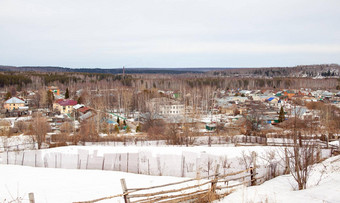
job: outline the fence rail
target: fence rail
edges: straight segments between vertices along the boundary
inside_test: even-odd
[[[126,184],[125,179],[121,179],[121,182],[123,193],[111,196],[88,201],[76,202],[74,203],[92,203],[104,200],[120,197],[124,198],[124,203],[135,203],[160,202],[181,202],[189,200],[193,201],[198,200],[205,202],[209,202],[212,200],[218,199],[231,193],[236,187],[244,185],[256,185],[258,180],[265,178],[263,177],[256,178],[256,153],[253,153],[252,160],[253,158],[253,166],[244,170],[239,171],[222,175],[219,172],[219,163],[216,167],[215,174],[199,178],[194,178],[182,181],[149,187],[137,188],[128,188]],[[236,177],[235,176],[245,173],[243,175]]]

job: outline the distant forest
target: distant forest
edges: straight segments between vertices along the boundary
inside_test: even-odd
[[[208,87],[214,89],[285,89],[289,88],[294,89],[302,88],[323,89],[340,89],[340,81],[339,76],[340,70],[340,66],[335,64],[327,65],[301,66],[286,68],[222,69],[200,69],[202,72],[197,71],[198,69],[193,69],[190,71],[187,69],[132,69],[140,72],[132,74],[126,69],[124,77],[121,69],[74,69],[55,67],[16,67],[0,66],[0,87],[15,87],[19,90],[23,87],[34,89],[40,88],[44,86],[56,85],[62,88],[67,86],[95,88],[114,88],[121,86],[135,88],[139,90],[146,89],[181,90],[184,88],[196,88],[203,89]],[[116,74],[108,73],[95,73],[100,71],[104,72],[109,70],[118,72]],[[94,72],[84,72],[89,70]],[[76,70],[80,72],[71,72]]]
[[[228,76],[233,77],[237,76],[244,77],[340,77],[340,66],[337,64],[322,64],[320,65],[304,65],[292,67],[283,67],[261,68],[237,68],[239,69],[234,68],[216,71],[210,71],[209,74],[217,76]]]
[[[69,72],[90,73],[94,73],[117,74],[122,74],[123,72],[123,68],[102,69],[100,68],[72,68],[54,67],[24,66],[20,67],[10,66],[1,66],[0,64],[0,71],[7,71],[38,72]],[[214,70],[222,70],[222,68],[125,68],[125,73],[128,74],[174,74],[195,73],[202,73]]]

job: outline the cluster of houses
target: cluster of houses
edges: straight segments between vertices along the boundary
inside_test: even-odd
[[[202,104],[195,106],[183,100],[179,92],[167,91],[159,90],[161,97],[153,98],[146,102],[147,112],[139,112],[138,119],[136,118],[131,118],[132,122],[135,119],[136,123],[135,128],[139,121],[143,122],[143,118],[163,119],[166,123],[194,123],[205,124],[205,129],[214,130],[212,123],[224,123],[226,127],[238,122],[243,118],[257,114],[263,126],[268,125],[273,125],[278,124],[280,107],[283,107],[286,114],[292,116],[296,113],[297,108],[301,117],[316,117],[318,116],[302,105],[293,108],[292,101],[297,100],[304,102],[314,102],[321,101],[330,103],[340,106],[340,92],[333,92],[321,90],[312,91],[312,90],[301,89],[299,90],[285,90],[281,91],[267,90],[220,90],[213,92],[213,99],[207,102],[204,109]],[[77,103],[77,101],[70,99],[63,99],[59,89],[56,87],[49,87],[49,91],[53,92],[56,99],[53,103],[52,110],[45,110],[44,114],[48,117],[52,127],[57,130],[63,122],[67,121],[80,122],[93,118],[98,114],[99,110]],[[18,97],[12,97],[3,102],[3,109],[1,112],[1,117],[18,117],[33,114],[38,109],[30,109],[29,100]],[[100,121],[108,124],[117,125],[117,119],[121,116],[106,111],[104,115]],[[0,127],[8,128],[8,124],[0,124]],[[192,95],[186,95],[183,97],[188,97]],[[200,102],[205,102],[201,99]]]
[[[154,98],[147,102],[147,107],[149,111],[155,119],[162,119],[169,123],[175,122],[188,123],[205,123],[208,130],[214,129],[215,123],[222,123],[226,126],[230,126],[238,122],[244,118],[257,116],[262,127],[274,126],[279,123],[279,116],[280,108],[283,106],[286,120],[289,116],[293,117],[298,113],[300,118],[319,119],[319,115],[303,105],[296,105],[296,99],[303,103],[320,101],[329,103],[340,106],[340,92],[332,92],[321,90],[314,91],[302,89],[300,90],[285,90],[281,91],[265,90],[223,90],[214,92],[214,98],[209,104],[209,108],[205,109],[200,106],[194,108],[192,105],[185,104],[174,96],[172,98],[170,91],[162,91],[168,95],[167,97]]]

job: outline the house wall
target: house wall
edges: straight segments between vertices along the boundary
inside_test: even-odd
[[[53,103],[53,109],[56,110],[60,111],[60,105],[57,103]]]
[[[184,105],[160,105],[159,108],[159,113],[162,115],[183,115],[184,113]]]
[[[69,105],[70,106],[60,106],[60,112],[63,113],[68,114],[66,113],[71,113],[73,110],[73,106]]]
[[[73,111],[73,107],[72,105],[66,106],[61,106],[60,104],[56,103],[53,104],[53,109],[59,111],[59,112],[64,114],[71,113]]]
[[[5,103],[4,106],[5,109],[10,110],[19,109],[19,107],[23,107],[26,105],[23,103],[19,103],[21,104],[17,103],[12,103],[8,104],[10,103]]]
[[[234,113],[234,109],[230,108],[223,108],[222,106],[221,111],[221,113],[231,115],[235,114]]]

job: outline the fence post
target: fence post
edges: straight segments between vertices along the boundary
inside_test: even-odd
[[[130,203],[130,199],[129,198],[127,193],[126,195],[127,191],[127,188],[126,183],[124,178],[122,179],[120,179],[123,192],[124,202],[126,203]]]
[[[29,202],[31,203],[35,203],[34,193],[29,193]]]
[[[252,153],[252,161],[253,165],[250,169],[251,177],[251,186],[257,185],[256,184],[256,176],[255,178],[256,174],[256,153],[254,150]]]
[[[127,159],[126,168],[126,172],[129,172],[128,167],[129,169],[129,153],[127,153],[126,157],[127,155],[126,161]]]
[[[321,159],[321,153],[320,144],[319,146],[318,144],[317,149],[316,162],[319,162]]]
[[[289,161],[288,150],[289,149],[285,148],[285,160],[286,164],[285,168],[286,166],[285,170],[285,174],[289,174],[290,172],[290,164],[289,166],[290,162]]]
[[[23,152],[22,162],[21,165],[23,165],[24,164],[25,152]]]
[[[212,193],[215,193],[217,183],[219,174],[219,169],[220,165],[218,164],[217,164],[215,172],[214,180],[212,181],[211,188]]]
[[[184,177],[185,175],[185,155],[184,157],[182,152],[182,166],[181,177]]]
[[[102,170],[104,170],[105,162],[105,156],[103,155],[102,168]]]

